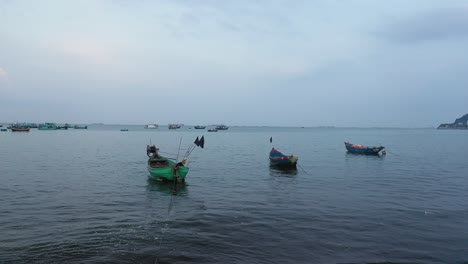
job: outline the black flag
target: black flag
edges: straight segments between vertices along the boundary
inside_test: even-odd
[[[196,140],[194,142],[195,145],[199,146],[200,142],[198,136],[197,136]]]
[[[270,137],[270,143],[272,143],[272,137]]]
[[[204,136],[202,136],[199,142],[199,145],[197,146],[201,146],[199,147],[204,148]]]

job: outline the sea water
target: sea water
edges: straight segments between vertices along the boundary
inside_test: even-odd
[[[365,263],[369,262],[428,263],[462,263],[468,261],[468,131],[424,129],[293,128],[251,127],[235,127],[215,133],[184,127],[178,130],[159,129],[146,130],[141,126],[91,126],[86,130],[39,131],[35,129],[28,133],[0,132],[0,263]],[[205,147],[195,149],[189,158],[190,171],[185,184],[178,186],[174,196],[174,185],[155,182],[148,179],[146,145],[151,142],[165,152],[181,159],[186,149],[197,137],[205,135]],[[269,167],[268,154],[272,146],[286,154],[299,156],[299,166],[296,170],[282,171]],[[346,153],[343,141],[367,145],[384,145],[388,150],[386,156],[365,156]],[[120,132],[121,128],[128,128],[129,132]]]

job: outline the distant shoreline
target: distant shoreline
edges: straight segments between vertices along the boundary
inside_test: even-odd
[[[367,127],[365,126],[361,127],[357,126],[285,126],[277,125],[279,126],[271,125],[230,125],[231,128],[287,128],[310,129],[444,129],[451,130],[449,129],[463,130],[468,129],[468,127],[464,128],[452,128],[430,127],[381,127],[371,126]],[[68,122],[66,123],[76,125],[99,126],[140,126],[143,128],[146,124],[117,124],[95,123],[76,123]],[[1,125],[9,125],[17,122],[0,122]],[[184,125],[184,127],[192,128],[197,125]],[[31,124],[39,124],[42,122],[25,122]],[[160,129],[165,127],[165,125],[160,125]],[[211,124],[206,126],[212,126]],[[59,122],[58,124],[63,124]]]

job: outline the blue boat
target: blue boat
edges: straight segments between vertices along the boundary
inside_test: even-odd
[[[269,155],[270,163],[271,166],[288,167],[296,167],[298,159],[298,157],[296,156],[291,155],[289,156],[285,155],[279,151],[274,148],[272,148]]]
[[[382,146],[367,146],[356,144],[352,144],[348,142],[344,142],[346,148],[348,152],[352,153],[370,155],[376,155],[381,154],[379,153],[385,154],[384,148],[386,147]]]

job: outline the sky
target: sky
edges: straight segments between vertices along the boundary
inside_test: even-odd
[[[129,124],[167,123],[280,126],[395,127],[436,127],[441,123],[452,122],[468,112],[468,2],[451,0],[397,0],[387,1],[365,0],[293,0],[225,0],[132,0],[0,0],[0,122],[39,122]]]

